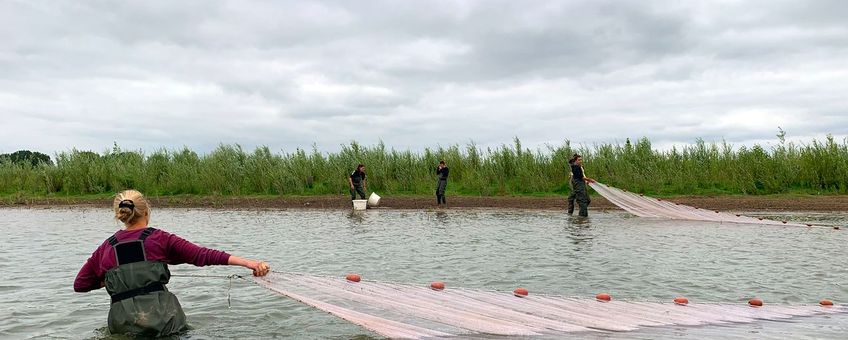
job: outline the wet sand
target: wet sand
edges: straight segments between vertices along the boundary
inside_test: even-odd
[[[700,196],[664,198],[668,201],[713,210],[756,211],[848,211],[848,195],[831,195],[827,196]],[[149,197],[153,206],[159,207],[213,208],[220,209],[350,209],[351,203],[348,196],[310,196],[306,197],[284,196],[240,197],[210,196],[181,196]],[[448,196],[446,209],[483,208],[537,210],[564,210],[566,206],[565,197],[488,197],[470,196],[454,197]],[[40,198],[34,199],[0,200],[0,206],[11,207],[32,207],[36,208],[84,206],[89,207],[109,207],[110,199],[72,198]],[[380,204],[381,208],[398,209],[428,209],[437,208],[434,197],[410,196],[382,197]],[[619,209],[601,196],[594,196],[589,210]]]

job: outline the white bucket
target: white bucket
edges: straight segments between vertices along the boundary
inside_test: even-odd
[[[369,207],[375,207],[379,205],[379,202],[381,197],[375,193],[373,192],[372,192],[367,201]]]
[[[353,209],[356,210],[365,210],[366,208],[367,200],[363,200],[362,199],[358,200],[353,200]]]

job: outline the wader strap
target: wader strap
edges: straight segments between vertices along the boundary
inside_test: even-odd
[[[139,238],[139,240],[143,241],[155,231],[157,229],[150,227],[148,227],[142,232]]]
[[[144,230],[141,234],[139,238],[139,240],[143,241],[149,236],[157,229],[150,227]],[[113,245],[113,247],[119,243],[118,239],[115,235],[111,235],[107,240],[112,247]]]
[[[165,286],[160,282],[156,282],[149,285],[119,293],[115,294],[111,296],[111,302],[113,303],[140,295],[143,295],[159,291],[165,291]]]

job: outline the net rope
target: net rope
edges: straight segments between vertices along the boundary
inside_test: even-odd
[[[735,223],[769,225],[808,226],[813,225],[786,221],[779,221],[762,218],[758,218],[714,210],[708,210],[675,203],[626,191],[605,185],[599,182],[594,182],[589,184],[593,189],[613,204],[639,217],[647,217],[702,221],[709,221],[725,223]]]
[[[389,338],[416,339],[487,335],[510,336],[564,336],[570,334],[598,334],[615,331],[632,331],[648,327],[712,325],[734,323],[749,323],[758,320],[777,320],[797,317],[848,312],[843,306],[826,307],[815,305],[782,306],[770,305],[756,308],[741,304],[696,303],[683,306],[668,302],[620,301],[600,302],[593,299],[533,294],[519,298],[511,292],[448,287],[443,290],[434,290],[429,287],[402,283],[367,281],[353,282],[340,278],[297,273],[271,272],[265,277],[253,277],[256,283],[274,292],[318,309]]]

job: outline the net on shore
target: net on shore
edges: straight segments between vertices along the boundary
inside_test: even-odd
[[[740,304],[710,304],[702,303],[683,305],[671,303],[620,301],[601,302],[591,299],[532,294],[520,298],[509,292],[449,287],[442,290],[434,290],[429,287],[406,284],[367,281],[353,282],[344,279],[303,274],[272,272],[266,276],[253,278],[258,284],[277,293],[326,312],[386,337],[411,339],[490,335],[505,336],[549,336],[558,337],[577,334],[598,334],[615,331],[631,331],[648,327],[714,325],[733,323],[749,323],[758,320],[773,320],[832,313],[844,313],[848,311],[842,307],[768,305],[756,308]]]
[[[629,192],[602,184],[598,182],[594,182],[589,185],[597,192],[613,204],[637,216],[644,217],[653,217],[673,219],[738,223],[769,225],[812,226],[807,224],[750,217],[739,214],[702,209]]]

